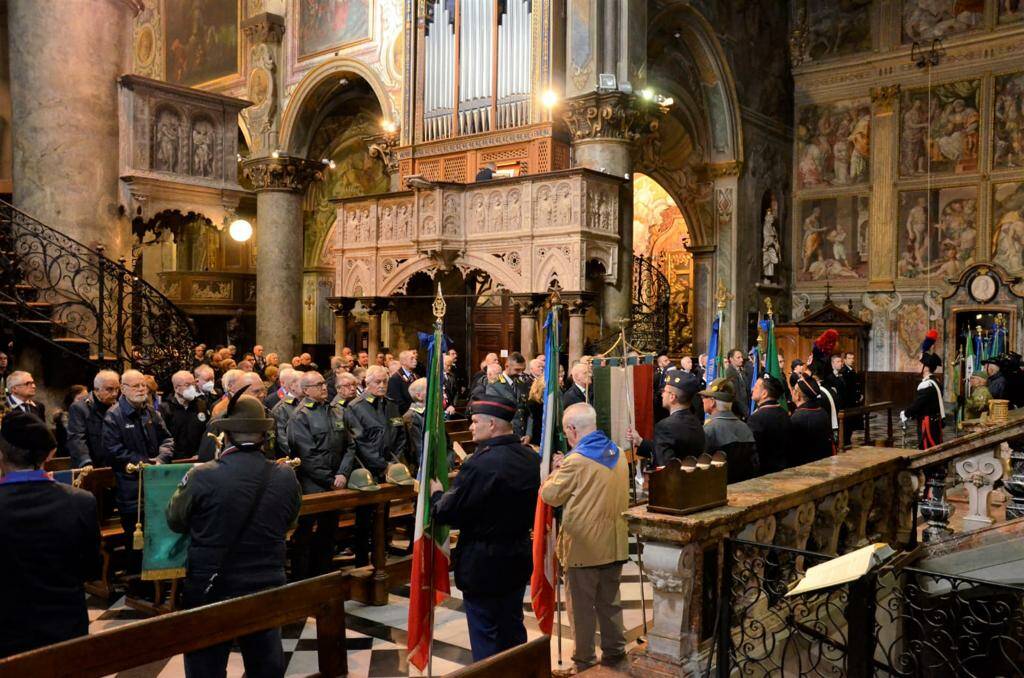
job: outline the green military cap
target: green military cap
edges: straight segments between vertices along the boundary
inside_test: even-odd
[[[381,488],[376,482],[372,475],[367,469],[360,468],[353,471],[347,484],[347,488],[362,491],[375,491]]]
[[[401,463],[396,462],[388,465],[386,473],[386,482],[399,485],[413,485],[415,481],[410,472],[407,466]]]
[[[730,403],[735,399],[734,387],[731,380],[726,377],[721,377],[716,379],[709,385],[707,389],[698,394],[704,397]]]

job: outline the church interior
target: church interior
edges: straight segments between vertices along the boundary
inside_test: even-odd
[[[0,559],[13,575],[0,592],[0,637],[22,622],[78,630],[0,644],[0,676],[565,676],[983,676],[1024,674],[1024,349],[1024,0],[0,0],[0,425],[0,510],[5,514]],[[528,565],[504,609],[472,585],[490,566],[514,580],[513,555],[462,571],[477,545],[510,533],[519,479],[508,456],[482,509],[494,533],[462,516],[446,524],[441,512],[486,484],[480,469],[496,457],[506,401],[514,405],[507,445],[533,451],[529,511],[517,516]],[[96,556],[96,570],[60,584],[33,570],[31,548],[54,549],[64,536],[23,537],[44,524],[26,493],[44,480],[96,508],[75,568]],[[237,561],[251,556],[261,508],[294,490],[277,515],[274,576],[233,590]],[[595,502],[591,482],[542,522],[545,496],[580,463],[609,485]],[[80,607],[27,610],[14,594],[70,588]],[[247,446],[262,445],[268,471],[249,508],[242,461]],[[565,554],[588,538],[623,551],[593,564]],[[576,529],[583,508],[622,501],[610,519]],[[202,596],[195,593],[205,547],[222,555]],[[34,465],[26,430],[55,442]],[[622,464],[587,456],[597,434]]]

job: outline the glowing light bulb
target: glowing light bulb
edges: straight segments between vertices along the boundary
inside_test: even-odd
[[[240,243],[248,241],[252,237],[253,231],[253,227],[247,220],[241,219],[237,219],[229,225],[229,234],[232,239]]]
[[[381,121],[381,127],[385,132],[390,134],[396,132],[398,128],[397,123],[391,120],[385,119]]]
[[[549,89],[543,92],[541,96],[541,103],[545,108],[550,109],[554,107],[558,102],[558,95],[553,90]]]

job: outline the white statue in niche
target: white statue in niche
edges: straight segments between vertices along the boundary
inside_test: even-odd
[[[762,269],[763,278],[765,282],[772,282],[775,274],[775,268],[780,262],[781,245],[779,241],[778,229],[775,224],[776,220],[776,212],[774,204],[767,209],[764,217],[763,226]]]
[[[208,177],[213,175],[214,156],[213,151],[214,130],[208,121],[200,121],[195,124],[192,132],[193,154],[193,173],[199,176]]]

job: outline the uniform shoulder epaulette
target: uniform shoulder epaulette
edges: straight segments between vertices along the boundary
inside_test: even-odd
[[[305,402],[305,407],[311,409],[315,408],[317,402],[310,400]]]
[[[290,395],[287,395],[283,400],[286,404],[290,404],[288,405],[294,404],[295,400],[296,400],[294,396]]]

